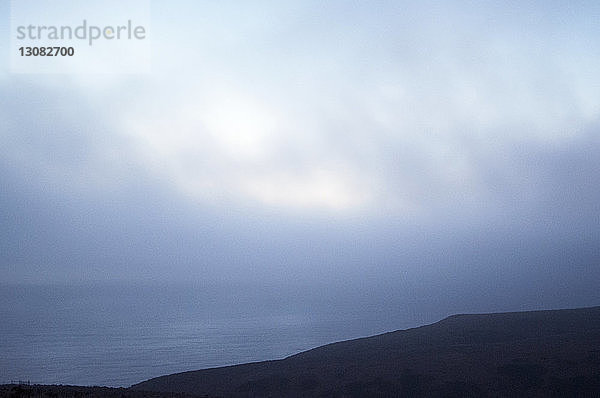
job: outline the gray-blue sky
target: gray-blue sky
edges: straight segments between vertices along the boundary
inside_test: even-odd
[[[600,156],[600,43],[599,6],[593,2],[453,2],[448,4],[387,2],[220,2],[216,4],[178,1],[153,3],[152,40],[155,59],[151,75],[15,75],[0,71],[1,271],[7,281],[160,280],[248,281],[252,283],[315,283],[420,286],[420,295],[431,289],[454,289],[463,301],[488,290],[490,301],[532,288],[565,304],[597,304],[598,294],[591,287],[600,283]]]

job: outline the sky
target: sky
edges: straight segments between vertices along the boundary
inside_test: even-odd
[[[143,281],[151,283],[190,281],[246,283],[255,286],[287,284],[388,287],[417,286],[421,295],[433,290],[452,291],[454,299],[467,301],[488,295],[487,305],[505,296],[535,307],[600,304],[600,194],[600,3],[591,1],[454,1],[450,2],[352,1],[176,1],[151,1],[150,24],[151,69],[138,73],[86,73],[32,74],[10,72],[9,4],[0,4],[0,191],[0,273],[6,283],[78,283],[88,281]]]

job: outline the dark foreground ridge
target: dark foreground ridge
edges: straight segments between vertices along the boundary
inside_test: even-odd
[[[90,387],[59,385],[40,385],[18,384],[9,384],[5,385],[0,385],[0,397],[15,398],[206,398],[206,396],[190,394],[138,391],[121,388],[95,387]]]
[[[505,397],[600,396],[600,307],[578,309],[473,315],[454,315],[431,325],[327,345],[280,360],[187,372],[155,378],[132,386],[129,390],[195,394],[216,397],[390,397],[403,396],[478,397]]]

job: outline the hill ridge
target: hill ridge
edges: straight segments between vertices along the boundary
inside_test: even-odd
[[[413,328],[398,330],[371,336],[331,343],[280,359],[185,372],[151,379],[130,388],[152,391],[190,393],[229,397],[287,396],[292,397],[309,396],[353,396],[436,395],[452,391],[460,396],[506,396],[524,394],[532,396],[559,396],[600,391],[600,305],[586,308],[467,314],[454,314],[434,323]]]

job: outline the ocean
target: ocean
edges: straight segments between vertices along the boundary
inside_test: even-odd
[[[112,284],[46,285],[0,285],[0,383],[21,380],[42,384],[65,384],[111,386],[126,386],[157,376],[204,368],[281,358],[331,342],[360,337],[417,325],[428,320],[416,318],[405,311],[400,311],[394,295],[322,288],[299,287],[295,288],[189,284],[150,285],[116,283]]]

